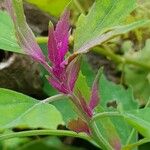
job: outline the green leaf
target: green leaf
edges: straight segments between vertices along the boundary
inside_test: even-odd
[[[89,64],[88,57],[85,55],[83,56],[82,57],[81,70],[83,75],[86,77],[87,83],[91,88],[96,75],[93,68],[92,69],[90,62]]]
[[[132,90],[131,88],[127,89],[125,89],[121,86],[123,85],[117,85],[110,81],[109,82],[103,74],[100,79],[100,94],[101,100],[100,105],[106,109],[107,110],[111,110],[108,108],[111,108],[111,104],[118,105],[113,107],[113,108],[116,107],[122,107],[123,110],[129,110],[136,109],[138,108],[138,104],[137,103],[134,99]]]
[[[37,127],[45,128],[56,129],[59,124],[63,124],[63,122],[62,117],[60,113],[54,106],[49,104],[45,104],[23,94],[15,92],[10,90],[4,89],[0,89],[0,129],[4,129],[16,127],[39,128]],[[6,115],[6,116],[4,115],[5,113]]]
[[[98,44],[100,40],[99,39],[102,34],[111,29],[115,27],[113,26],[118,26],[123,19],[135,8],[136,4],[136,0],[96,0],[96,1],[89,12],[86,16],[82,14],[79,18],[78,20],[77,27],[75,34],[75,41],[74,50],[78,51],[79,52],[84,52],[85,50],[90,48]],[[93,43],[94,41],[94,45]]]
[[[59,138],[55,137],[47,137],[49,138],[37,139],[33,141],[29,143],[31,144],[27,144],[26,146],[21,146],[23,147],[18,149],[21,150],[44,150],[42,149],[47,150],[78,150],[76,149],[80,150],[84,150],[82,148],[78,148],[71,146],[63,144]]]
[[[68,3],[71,1],[69,0],[54,0],[56,1],[50,0],[41,0],[43,1],[39,0],[34,1],[36,0],[26,0],[29,2],[37,6],[42,10],[56,16],[59,16],[60,14]]]
[[[119,138],[123,136],[119,136],[119,131],[118,133],[115,125],[110,118],[111,117],[106,117],[100,118],[100,117],[95,121],[100,132],[105,139],[107,139],[107,140],[111,145],[115,150],[115,147],[118,145],[122,145],[123,142],[124,144],[123,138]],[[103,113],[104,111],[102,107],[97,107],[96,112],[97,113]],[[109,129],[108,127],[109,125]]]
[[[69,121],[78,117],[77,112],[76,114],[75,110],[74,106],[75,108],[74,104],[72,104],[70,99],[66,98],[67,99],[63,99],[58,101],[53,102],[52,104],[59,110],[63,117],[63,119],[66,125],[67,125]]]
[[[134,101],[132,90],[130,89],[125,90],[121,85],[117,85],[110,81],[109,82],[103,74],[100,79],[100,103],[95,111],[100,114],[99,107],[101,108],[102,106],[103,111],[113,111],[117,109],[117,108],[121,110],[119,111],[124,111],[136,109],[138,108],[138,106],[135,100]],[[123,145],[126,144],[128,137],[129,137],[132,130],[132,129],[125,121],[123,117],[112,117],[110,121],[112,122],[111,128],[113,129],[113,125],[115,127]],[[99,121],[101,125],[99,126],[99,130],[103,131],[104,133],[103,132],[104,137],[108,137],[107,127],[105,126],[109,126],[109,118],[104,119],[100,120],[99,118]],[[133,135],[132,141],[135,142],[136,140],[136,133],[134,137]],[[105,121],[106,119],[106,123]],[[113,136],[112,134],[111,136]]]
[[[139,132],[145,137],[150,138],[150,118],[149,116],[150,112],[150,108],[143,108],[145,109],[141,109],[129,112],[124,114],[124,117],[127,122]]]
[[[0,11],[0,49],[7,50],[5,51],[10,51],[20,53],[24,53],[17,43],[17,41],[15,35],[14,27],[11,19],[7,13],[3,11]]]
[[[150,77],[150,72],[149,70],[145,70],[141,68],[137,68],[132,66],[126,65],[124,71],[124,76],[125,82],[127,85],[131,85],[133,88],[133,89],[135,96],[139,98],[141,103],[146,103],[146,102],[150,96]],[[128,57],[137,60],[137,61],[143,63],[141,62],[146,62],[148,65],[150,62],[150,40],[149,38],[146,42],[145,47],[141,50],[137,52],[133,51],[133,49],[130,50],[125,53],[125,57]]]
[[[79,89],[83,96],[84,96],[85,100],[89,101],[90,100],[90,96],[91,94],[90,89],[87,83],[86,77],[83,75],[81,71],[80,72],[78,78],[76,82],[75,86],[74,90],[75,88],[75,93],[77,89],[78,90]]]

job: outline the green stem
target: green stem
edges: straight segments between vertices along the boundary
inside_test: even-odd
[[[81,13],[85,14],[85,12],[83,8],[79,2],[78,0],[73,0],[74,3],[78,9]]]
[[[84,139],[90,141],[92,140],[90,137],[84,134],[78,134],[74,132],[70,131],[62,130],[32,130],[28,131],[24,131],[12,133],[6,134],[0,136],[0,140],[4,140],[12,138],[23,137],[33,136],[40,135],[45,135],[60,136],[65,136],[76,137]]]
[[[123,117],[123,115],[118,112],[101,112],[103,113],[99,113],[95,115],[94,115],[91,121],[92,122],[96,121],[100,118],[111,117]]]
[[[150,96],[149,99],[146,104],[144,108],[145,108],[149,107],[150,103]]]
[[[48,37],[36,37],[36,39],[37,43],[42,44],[48,43]]]
[[[66,98],[67,96],[63,94],[57,94],[59,95],[55,95],[45,99],[42,101],[40,102],[45,103],[50,103],[54,101]]]
[[[96,47],[92,49],[92,51],[98,54],[101,54],[105,56],[110,58],[110,59],[116,63],[129,64],[142,68],[148,70],[150,70],[150,65],[146,63],[140,62],[133,59],[128,58],[123,56],[118,55],[114,53],[113,52],[113,51],[107,48],[104,48]]]
[[[38,36],[40,37],[36,37],[36,40],[38,44],[47,44],[48,42],[48,37],[46,36]],[[73,36],[70,35],[69,38],[69,43],[72,44],[74,39],[73,40]]]

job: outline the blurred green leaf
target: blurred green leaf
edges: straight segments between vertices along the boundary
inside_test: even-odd
[[[2,141],[3,148],[4,146],[6,150],[12,150],[16,149],[22,145],[27,143],[30,142],[30,139],[26,138],[14,138],[10,139]]]
[[[5,129],[15,127],[36,128],[40,127],[43,128],[56,129],[59,124],[63,124],[63,120],[61,115],[59,111],[52,105],[48,104],[45,104],[23,94],[15,92],[10,90],[4,89],[0,89],[0,127],[1,129]]]
[[[56,1],[52,0],[41,0],[43,1],[39,0],[34,1],[36,0],[26,0],[26,1],[36,5],[37,6],[42,10],[56,16],[59,16],[60,14],[68,3],[71,1],[69,0],[54,0]]]
[[[19,150],[44,150],[42,149],[47,150],[75,150],[79,149],[80,150],[84,150],[81,148],[77,148],[73,146],[66,145],[61,142],[60,139],[59,139],[56,137],[48,137],[50,138],[46,138],[35,140],[33,141],[28,144],[24,145],[26,146],[21,146],[23,147],[16,149]]]
[[[11,19],[6,12],[2,11],[0,11],[0,49],[7,50],[5,51],[10,51],[20,53],[24,53],[17,43],[16,36],[15,38],[15,33],[13,23]]]
[[[87,83],[91,88],[93,83],[93,82],[95,78],[96,74],[93,69],[90,65],[89,60],[88,62],[88,58],[85,54],[85,56],[82,56],[81,70],[84,77],[85,75]]]
[[[132,66],[126,65],[124,71],[124,75],[125,83],[132,86],[136,97],[138,97],[142,103],[146,103],[150,96],[150,80],[149,75],[150,77],[150,72],[149,70],[145,70],[141,68],[137,68]],[[130,50],[125,53],[125,57],[128,57],[136,60],[140,62],[147,62],[145,63],[150,64],[150,40],[149,38],[146,42],[145,47],[141,50],[137,52],[133,51],[133,49]]]
[[[145,137],[150,138],[150,119],[149,115],[150,113],[150,109],[149,107],[147,108],[141,109],[133,111],[131,111],[129,112],[124,114],[124,117],[127,122],[139,132]]]

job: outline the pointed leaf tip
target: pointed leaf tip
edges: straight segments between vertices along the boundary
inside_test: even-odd
[[[60,60],[59,53],[57,48],[56,37],[55,39],[54,28],[52,22],[49,22],[49,28],[48,43],[48,57],[51,62],[53,65],[57,65],[60,64]]]
[[[70,11],[67,9],[65,9],[65,10],[61,16],[59,21],[58,22],[56,26],[55,32],[55,36],[58,50],[59,50],[59,55],[61,59],[62,62],[64,59],[64,57],[67,52],[69,47],[68,48],[69,42],[69,34],[70,22],[69,24]]]
[[[72,58],[74,59],[69,62],[68,60],[69,63],[66,69],[67,79],[67,84],[69,88],[70,91],[72,92],[74,88],[76,80],[77,80],[79,74],[80,68],[81,58],[82,57],[78,56],[74,58]]]
[[[11,17],[13,21],[15,27],[16,35],[18,42],[18,43],[23,50],[34,59],[37,61],[42,62],[40,63],[45,63],[45,57],[42,52],[42,51],[39,46],[36,42],[35,37],[32,31],[29,27],[27,23],[26,24],[26,19],[24,13],[23,7],[23,3],[22,0],[16,1],[18,0],[5,0],[4,4],[7,11]]]
[[[66,10],[65,10],[63,14],[61,15],[60,19],[57,24],[55,30],[54,29],[53,25],[50,21],[49,24],[49,32],[48,49],[49,57],[50,61],[54,64],[52,65],[57,65],[61,64],[64,60],[64,57],[68,50],[69,40],[69,21],[70,11]]]
[[[50,20],[49,22],[49,28],[53,28],[54,27],[52,22]]]
[[[93,110],[98,104],[100,100],[99,93],[99,84],[100,76],[102,73],[102,69],[99,69],[99,70],[97,74],[93,83],[92,90],[92,94],[90,100],[89,107]]]

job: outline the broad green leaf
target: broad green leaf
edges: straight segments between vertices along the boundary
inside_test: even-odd
[[[77,27],[75,34],[75,41],[74,50],[80,52],[82,52],[86,50],[84,49],[89,49],[93,43],[98,44],[98,39],[100,38],[99,36],[116,26],[118,26],[127,15],[135,8],[136,4],[136,0],[96,0],[94,4],[87,15],[86,16],[82,14],[79,18],[78,20]]]
[[[60,113],[54,106],[49,104],[45,104],[23,94],[15,92],[10,90],[4,89],[0,89],[0,129],[4,129],[16,127],[39,128],[37,127],[45,128],[56,129],[59,124],[63,124],[63,122],[62,117]]]
[[[111,33],[111,37],[116,36],[122,34],[124,34],[128,32],[137,28],[141,27],[150,23],[150,20],[142,19],[144,20],[141,20],[134,22],[130,24],[119,26],[113,28],[113,30],[108,33]]]
[[[119,141],[119,137],[120,139],[121,145],[125,145],[131,133],[132,129],[132,127],[125,121],[123,117],[119,116],[115,117],[101,117],[96,120],[97,125],[99,130],[104,138],[108,140],[112,143],[113,142],[113,138],[114,136],[116,140]],[[98,106],[95,110],[97,115],[97,113],[101,113],[105,112],[103,108],[104,107]],[[131,140],[132,142],[136,142],[137,138],[136,139],[137,134],[136,136],[137,133],[135,133]]]
[[[133,96],[133,93],[131,88],[127,89],[124,89],[122,85],[117,85],[110,81],[109,82],[103,74],[100,79],[100,92],[101,100],[100,105],[106,109],[104,110],[109,110],[110,107],[111,109],[111,104],[118,105],[115,107],[122,107],[123,110],[128,110],[137,109],[138,107],[137,102],[135,100]]]
[[[98,45],[110,39],[119,35],[124,34],[139,27],[143,26],[149,23],[150,23],[150,21],[148,20],[141,20],[127,25],[117,26],[115,27],[110,31],[99,36],[100,37],[94,38],[94,39],[90,41],[78,50],[77,49],[78,53],[84,53],[88,51],[91,47]]]
[[[91,66],[91,65],[88,60],[88,58],[85,54],[82,58],[81,69],[82,73],[86,78],[87,82],[90,87],[92,87],[92,85],[96,75],[92,67]]]
[[[63,117],[63,119],[66,125],[67,125],[69,121],[78,117],[77,112],[76,114],[75,110],[74,106],[75,108],[74,104],[71,103],[71,99],[66,98],[66,99],[59,100],[52,103],[59,111],[62,115]]]
[[[0,11],[0,49],[7,50],[5,51],[10,51],[20,53],[24,53],[17,43],[17,41],[15,35],[14,27],[11,19],[6,12],[2,11]]]
[[[127,122],[139,132],[145,137],[150,138],[150,118],[149,116],[150,112],[150,108],[143,108],[145,109],[141,109],[129,112],[124,114],[124,117]]]
[[[37,6],[42,10],[56,16],[59,16],[60,14],[68,3],[71,1],[69,0],[54,0],[56,1],[52,0],[41,0],[43,1],[39,0],[34,1],[36,0],[26,0],[26,1],[31,3]]]
[[[125,90],[121,85],[117,85],[112,82],[108,81],[104,75],[102,75],[100,79],[100,103],[96,110],[97,113],[100,113],[99,108],[100,107],[102,107],[104,111],[113,111],[117,109],[117,108],[121,110],[119,111],[125,111],[135,109],[137,109],[138,106],[133,97],[133,94],[131,89]],[[112,117],[111,119],[112,125],[113,123],[112,128],[115,127],[123,145],[126,144],[128,138],[132,130],[132,128],[125,122],[123,117]],[[100,124],[102,124],[102,126],[99,126],[100,131],[104,130],[104,137],[107,136],[105,137],[109,136],[106,134],[108,134],[106,130],[107,127],[105,126],[109,126],[109,121],[107,117],[105,123],[105,119],[99,120]],[[132,140],[135,142],[136,142],[136,133]]]
[[[108,117],[101,117],[103,118],[98,118],[96,121],[97,126],[100,132],[105,139],[107,139],[107,141],[111,144],[114,149],[117,147],[122,145],[123,138],[121,137],[120,139],[119,132],[118,133],[115,125],[116,124],[113,124],[112,120]],[[103,113],[104,111],[102,107],[97,107],[96,112],[97,113]],[[109,129],[108,127],[109,125]]]
[[[145,70],[141,68],[137,68],[130,65],[131,66],[127,65],[126,66],[124,70],[124,73],[125,81],[127,85],[131,85],[135,94],[135,96],[139,98],[141,102],[142,103],[147,101],[150,96],[150,72],[149,70]],[[141,50],[137,52],[133,51],[133,49],[130,50],[125,52],[125,57],[131,58],[137,61],[142,63],[145,62],[146,64],[150,64],[150,40],[149,38],[146,42],[145,47]]]

